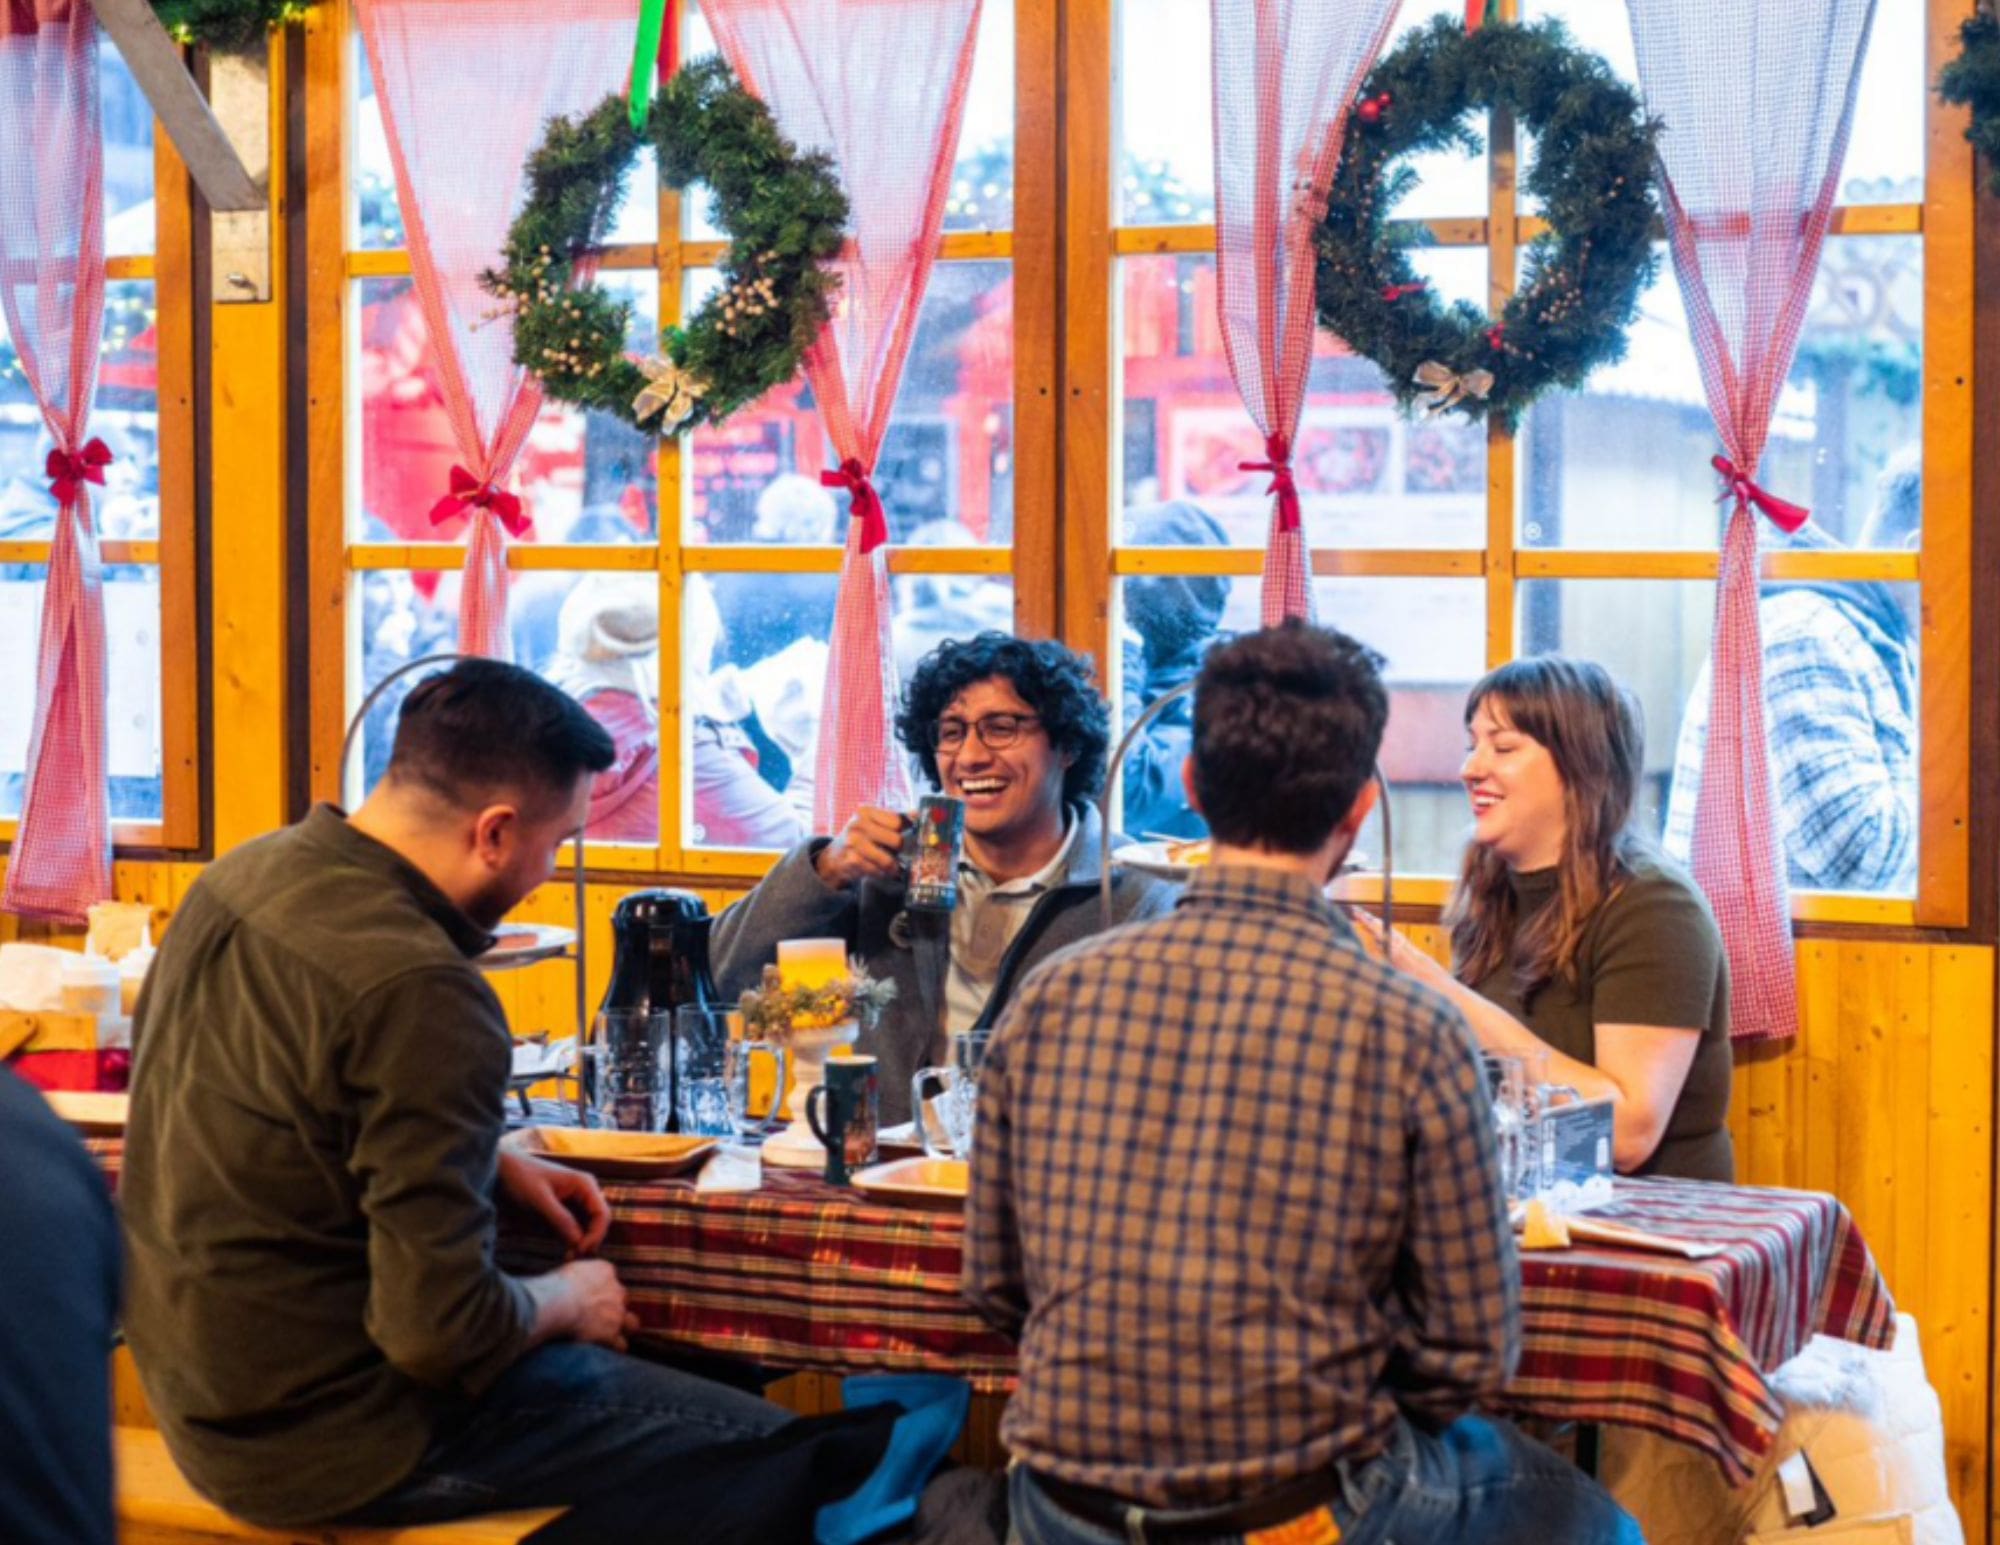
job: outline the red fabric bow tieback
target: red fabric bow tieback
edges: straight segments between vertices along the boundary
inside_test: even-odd
[[[89,483],[101,486],[105,484],[104,468],[113,460],[112,454],[102,439],[92,438],[79,451],[72,453],[53,448],[46,458],[45,473],[50,481],[51,490],[61,506],[71,505],[80,497],[82,484]]]
[[[532,527],[520,499],[488,482],[482,482],[463,466],[455,465],[450,472],[451,492],[437,501],[429,514],[433,526],[440,525],[471,508],[485,508],[492,512],[511,536],[524,537]]]
[[[1800,529],[1809,519],[1809,509],[1771,495],[1750,479],[1726,455],[1718,454],[1711,458],[1711,466],[1725,481],[1724,499],[1734,495],[1739,502],[1751,505],[1773,521],[1783,532],[1790,534]]]
[[[1290,447],[1287,439],[1280,435],[1271,435],[1266,438],[1266,460],[1239,462],[1239,470],[1269,472],[1273,478],[1268,492],[1274,493],[1278,500],[1279,528],[1281,532],[1295,532],[1301,528],[1301,505],[1290,463]]]
[[[857,459],[851,457],[844,460],[837,469],[820,472],[822,486],[848,489],[852,499],[851,514],[862,523],[860,550],[864,556],[887,544],[889,533],[884,509],[867,471]]]

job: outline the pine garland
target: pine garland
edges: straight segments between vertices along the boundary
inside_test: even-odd
[[[1318,316],[1322,325],[1384,370],[1399,402],[1460,411],[1476,421],[1490,413],[1511,429],[1536,397],[1553,387],[1576,389],[1597,366],[1619,359],[1639,297],[1657,267],[1652,245],[1656,125],[1647,121],[1637,97],[1598,56],[1576,48],[1555,20],[1527,27],[1491,21],[1468,34],[1454,17],[1440,17],[1381,60],[1365,82],[1316,243]],[[1482,143],[1466,119],[1481,108],[1510,110],[1537,143],[1522,186],[1536,197],[1551,229],[1523,249],[1521,285],[1496,321],[1469,303],[1442,306],[1418,277],[1409,253],[1428,233],[1390,224],[1390,209],[1417,181],[1400,156],[1455,146],[1476,154]]]
[[[1965,136],[1987,160],[1990,170],[1988,188],[2000,195],[2000,20],[1984,9],[1961,24],[1961,54],[1942,69],[1936,88],[1944,101],[1971,107],[1971,121]]]
[[[514,319],[514,360],[539,376],[549,397],[671,435],[720,421],[791,378],[827,320],[837,277],[823,266],[841,251],[849,204],[827,156],[801,153],[782,135],[764,105],[742,89],[724,61],[711,57],[684,65],[659,92],[644,135],[630,125],[625,97],[611,97],[582,119],[554,118],[527,164],[529,200],[507,235],[504,267],[481,278]],[[653,144],[662,181],[678,190],[700,182],[711,191],[714,221],[731,241],[720,265],[723,283],[686,325],[662,329],[662,359],[635,361],[624,352],[631,307],[595,285],[574,285],[578,263],[604,245],[641,144]]]
[[[155,0],[155,10],[165,30],[176,42],[232,47],[260,42],[272,29],[300,20],[310,8],[312,0]]]

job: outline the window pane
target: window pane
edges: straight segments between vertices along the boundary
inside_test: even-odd
[[[657,708],[658,625],[657,576],[651,572],[597,574],[535,570],[511,574],[508,615],[514,659],[577,696],[612,734],[619,760],[597,783],[588,835],[595,841],[657,842]],[[456,571],[368,571],[359,575],[361,690],[364,696],[409,662],[456,650],[462,575]],[[398,679],[369,711],[349,775],[360,777],[359,792],[372,788],[387,766],[402,700],[427,671]]]
[[[876,479],[896,545],[934,546],[1010,545],[1013,537],[1013,271],[1006,261],[935,264],[877,469]],[[692,438],[687,538],[690,542],[828,543],[844,540],[848,494],[821,488],[817,474],[834,460],[809,387],[802,376],[716,426],[701,428]],[[686,308],[692,314],[718,281],[715,269],[689,271]]]
[[[358,280],[356,380],[361,401],[358,444],[361,499],[349,517],[355,541],[425,541],[458,538],[465,527],[461,518],[433,528],[429,511],[449,487],[450,470],[460,462],[425,324],[409,277]],[[519,490],[534,525],[528,540],[619,544],[652,540],[656,527],[655,438],[611,417],[546,401],[514,466]],[[632,305],[629,348],[650,351],[657,348],[657,278],[649,270],[621,270],[600,274],[600,284]]]
[[[944,219],[945,231],[1011,229],[1013,219],[1015,64],[1015,9],[1013,0],[983,0],[972,72]],[[705,188],[698,186],[688,189],[683,201],[683,229],[687,240],[717,240],[725,235],[711,222],[711,202]],[[694,0],[685,7],[683,59],[716,53],[714,37]]]
[[[1115,218],[1124,225],[1202,224],[1214,221],[1212,42],[1209,0],[1125,0],[1119,15],[1115,88],[1118,138]],[[1406,219],[1482,215],[1487,207],[1485,155],[1472,158],[1453,152],[1412,158],[1421,183],[1395,212]],[[1387,47],[1439,14],[1463,14],[1457,0],[1408,0],[1392,30]]]
[[[1202,224],[1214,220],[1212,54],[1209,0],[1128,0],[1118,8],[1114,93],[1118,135],[1115,218],[1123,225]]]
[[[360,250],[391,250],[403,247],[406,240],[389,147],[365,49],[357,29],[352,42],[355,91],[353,122],[351,241]],[[650,244],[657,238],[658,224],[656,161],[651,148],[640,149],[609,237],[613,244]]]
[[[688,577],[684,645],[687,676],[685,721],[690,725],[690,843],[707,846],[772,847],[787,845],[810,828],[817,735],[837,587],[834,574],[695,574]],[[947,638],[962,638],[989,629],[1012,632],[1012,586],[1009,580],[983,576],[899,576],[892,583],[894,645],[899,679],[906,681],[924,656]]]
[[[1361,639],[1383,653],[1392,709],[1379,761],[1393,797],[1394,864],[1398,873],[1455,873],[1467,823],[1464,797],[1456,778],[1463,753],[1463,704],[1468,687],[1484,672],[1484,586],[1468,580],[1321,578],[1313,583],[1318,620]],[[1127,578],[1120,583],[1123,722],[1129,725],[1152,700],[1190,679],[1211,642],[1259,626],[1259,579],[1148,577]],[[1121,772],[1127,832],[1191,836],[1206,830],[1185,804],[1178,771],[1189,745],[1189,720],[1179,704],[1149,726]],[[1363,832],[1356,852],[1375,868],[1382,864],[1379,816]]]
[[[104,441],[113,453],[102,490],[92,490],[98,533],[111,539],[152,539],[159,535],[157,334],[152,281],[112,281],[107,284],[98,387],[89,432]],[[53,536],[56,505],[43,467],[51,444],[0,314],[0,540],[48,540]]]
[[[1896,236],[1829,239],[1797,355],[1777,404],[1760,480],[1775,493],[1811,506],[1817,531],[1844,545],[1916,547],[1920,510],[1909,494],[1921,440],[1922,238]],[[1626,359],[1598,370],[1580,393],[1545,396],[1526,416],[1520,462],[1523,545],[1537,547],[1714,549],[1726,514],[1709,461],[1719,445],[1705,398],[1677,284],[1665,259],[1628,336]]]
[[[1922,201],[1926,123],[1925,55],[1928,20],[1922,5],[1877,8],[1851,126],[1839,200],[1845,204],[1912,203]],[[1603,56],[1622,80],[1637,87],[1636,59],[1626,7],[1599,0],[1524,0],[1528,19],[1560,18],[1577,44]],[[1523,195],[1522,210],[1530,212],[1537,206]]]
[[[1263,458],[1262,438],[1244,409],[1228,368],[1216,319],[1214,259],[1206,255],[1129,258],[1121,263],[1124,352],[1122,449],[1124,518],[1117,539],[1134,545],[1265,545],[1271,509],[1267,475],[1243,470],[1240,463]],[[1484,543],[1487,438],[1483,427],[1455,417],[1406,416],[1396,405],[1377,366],[1346,352],[1337,339],[1320,330],[1294,457],[1308,536],[1317,547],[1466,547]],[[1417,266],[1444,300],[1485,298],[1485,249],[1432,247],[1419,254]],[[1207,519],[1160,514],[1156,507],[1187,499],[1199,504]]]
[[[117,565],[104,570],[103,594],[107,639],[107,756],[112,816],[118,820],[160,820],[163,809],[161,707],[160,588],[157,568]],[[20,815],[24,773],[36,704],[32,684],[46,571],[43,565],[0,566],[0,658],[17,663],[18,689],[0,696],[0,818]]]
[[[1915,585],[1793,583],[1765,585],[1760,600],[1771,767],[1792,887],[1910,895],[1915,887],[1918,789],[1918,599]],[[1715,590],[1711,583],[1651,581],[1533,581],[1519,587],[1521,652],[1556,652],[1598,660],[1641,699],[1648,733],[1640,826],[1683,860],[1691,826],[1710,685],[1707,663]]]
[[[152,109],[109,37],[100,35],[98,80],[104,139],[105,232],[106,252],[110,257],[152,254],[156,245],[155,188]]]

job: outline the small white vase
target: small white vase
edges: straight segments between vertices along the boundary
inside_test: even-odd
[[[835,1046],[854,1044],[858,1036],[858,1023],[850,1018],[833,1025],[814,1029],[793,1029],[786,1038],[790,1051],[792,1080],[785,1100],[792,1115],[788,1125],[765,1142],[761,1151],[764,1162],[781,1166],[817,1168],[825,1164],[826,1150],[808,1124],[805,1107],[811,1091],[823,1082],[826,1062]]]

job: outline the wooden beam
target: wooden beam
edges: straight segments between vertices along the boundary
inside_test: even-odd
[[[95,14],[120,51],[131,72],[213,212],[246,212],[266,208],[267,192],[248,171],[186,67],[182,53],[161,25],[150,0],[94,0]]]

